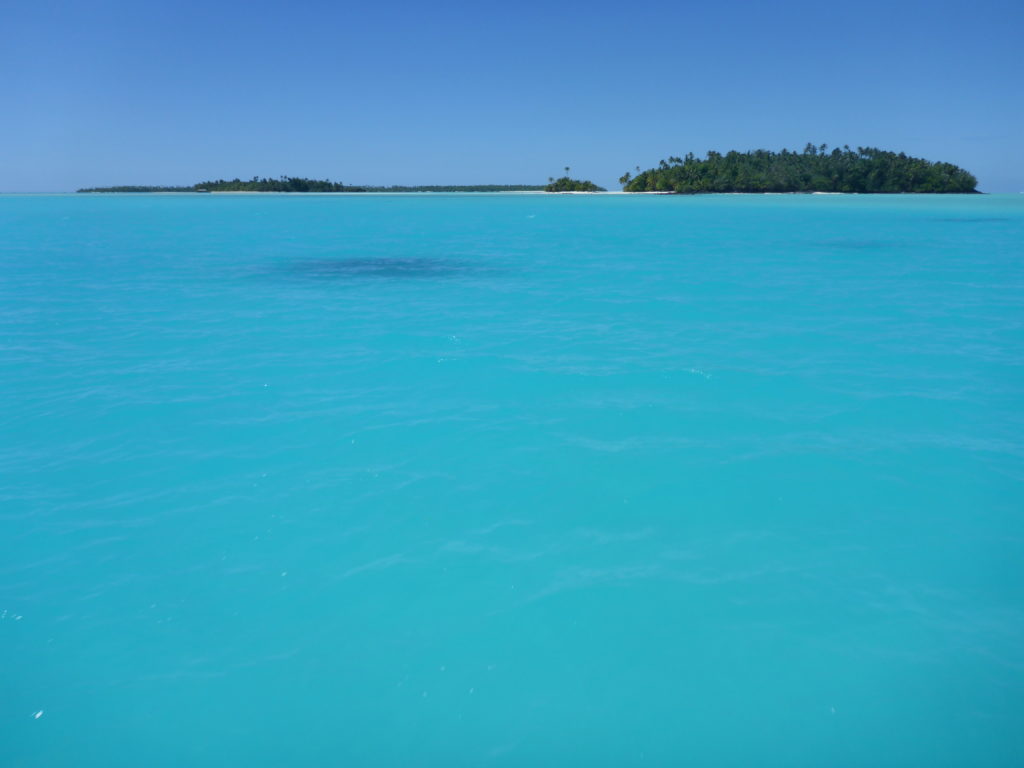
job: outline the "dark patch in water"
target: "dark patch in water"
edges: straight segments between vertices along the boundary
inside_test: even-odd
[[[995,217],[952,217],[950,218],[940,218],[938,221],[950,223],[992,223],[1007,222],[1011,220],[1009,218]]]
[[[891,247],[897,244],[896,243],[877,240],[837,239],[813,242],[813,245],[828,248],[834,248],[854,250],[871,250]]]
[[[446,278],[474,275],[489,271],[477,264],[450,259],[426,258],[351,257],[347,258],[321,258],[282,262],[279,266],[280,270],[293,276],[318,280],[340,280],[365,278],[401,279]]]

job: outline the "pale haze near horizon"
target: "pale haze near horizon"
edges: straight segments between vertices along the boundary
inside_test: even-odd
[[[0,101],[7,116],[0,124],[0,192],[54,192],[118,184],[186,185],[212,178],[292,175],[328,178],[348,184],[540,184],[570,165],[573,174],[614,190],[623,171],[654,166],[663,157],[716,150],[801,149],[805,143],[878,147],[963,166],[977,176],[982,192],[1024,192],[1024,73],[1020,41],[1024,35],[1024,2],[870,3],[842,7],[808,3],[558,3],[481,4],[192,2],[144,6],[115,0],[22,5],[6,8],[0,48]]]

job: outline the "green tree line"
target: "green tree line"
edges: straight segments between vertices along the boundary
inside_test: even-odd
[[[196,192],[195,187],[157,186],[114,186],[112,187],[99,187],[78,189],[77,193],[139,193],[162,192]]]
[[[249,180],[234,179],[230,180],[220,179],[200,182],[191,186],[120,186],[83,188],[76,191],[80,193],[137,193],[160,192],[276,192],[280,193],[375,192],[488,192],[541,191],[546,188],[542,185],[490,185],[352,186],[332,181],[283,176],[276,179],[256,176]]]
[[[573,179],[567,176],[556,179],[549,177],[549,183],[542,189],[547,192],[604,192],[606,190],[590,181]]]
[[[409,186],[393,185],[395,186],[364,186],[361,191],[372,192],[461,192],[507,192],[530,191],[540,191],[544,190],[544,185],[443,185]]]
[[[326,180],[318,180],[299,177],[282,176],[278,178],[262,178],[254,176],[251,180],[243,181],[237,178],[230,181],[220,180],[199,182],[194,187],[195,191],[224,192],[297,192],[301,193],[318,192],[332,192],[363,191],[357,187],[346,187],[343,183]]]
[[[665,192],[688,193],[729,192],[833,192],[858,193],[976,193],[977,179],[967,171],[949,163],[930,161],[869,147],[859,147],[855,151],[846,146],[829,151],[828,146],[807,144],[803,152],[758,150],[747,152],[731,151],[725,154],[712,151],[702,160],[690,154],[661,161],[658,167],[643,171],[638,168],[636,177],[627,172],[619,180],[626,192]]]

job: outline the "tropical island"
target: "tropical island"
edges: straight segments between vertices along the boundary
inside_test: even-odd
[[[624,191],[687,194],[724,193],[977,193],[977,179],[969,172],[953,164],[932,161],[870,147],[828,149],[828,145],[807,144],[802,152],[758,150],[722,153],[710,150],[702,160],[691,153],[683,157],[671,156],[654,168],[643,170],[637,165],[635,176],[628,172],[618,179]],[[334,181],[285,176],[273,178],[255,176],[248,180],[208,180],[189,186],[115,186],[78,189],[79,193],[185,193],[226,192],[315,193],[396,193],[429,192],[439,193],[492,192],[603,192],[607,191],[590,181],[571,178],[568,165],[562,178],[549,177],[547,185],[491,185],[353,186]]]
[[[194,187],[168,186],[152,186],[124,185],[121,186],[86,188],[77,189],[77,193],[193,193],[199,191]]]
[[[556,179],[550,178],[548,183],[542,190],[546,192],[606,192],[606,189],[597,185],[590,181],[573,179],[567,176]]]
[[[398,193],[421,192],[453,193],[474,192],[486,193],[509,192],[535,192],[544,190],[543,185],[437,185],[411,186],[393,185],[391,186],[362,186],[359,191],[374,193]],[[345,191],[354,191],[351,187]]]
[[[580,180],[569,178],[570,166],[564,167],[565,175],[557,179],[549,176],[547,186],[543,187],[543,191],[556,193],[563,192],[607,192],[605,188],[599,186],[588,180]]]
[[[76,191],[80,193],[155,193],[182,192],[186,193],[207,192],[335,192],[365,191],[358,187],[347,187],[340,183],[296,177],[283,176],[276,179],[255,176],[250,180],[243,180],[236,178],[230,181],[221,179],[214,181],[205,181],[189,186],[120,186],[85,188]]]
[[[493,192],[542,191],[546,188],[541,185],[439,185],[417,186],[353,186],[331,181],[285,176],[277,178],[255,177],[249,180],[234,179],[230,180],[220,179],[200,182],[190,186],[122,186],[83,188],[76,191],[80,193],[193,193],[218,192],[322,193],[357,192],[363,193],[430,192]]]
[[[723,155],[711,150],[703,160],[690,153],[685,158],[673,157],[661,161],[658,167],[644,171],[637,167],[636,177],[627,172],[619,180],[625,192],[658,192],[688,194],[734,192],[757,193],[776,192],[893,193],[976,193],[977,179],[967,171],[949,163],[935,162],[873,148],[858,147],[855,151],[846,146],[828,151],[828,146],[807,144],[803,152],[758,150],[741,153],[733,150]]]

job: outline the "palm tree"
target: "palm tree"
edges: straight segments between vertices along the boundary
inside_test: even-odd
[[[567,166],[564,168],[565,172],[567,178],[569,175],[570,168],[571,167]]]

